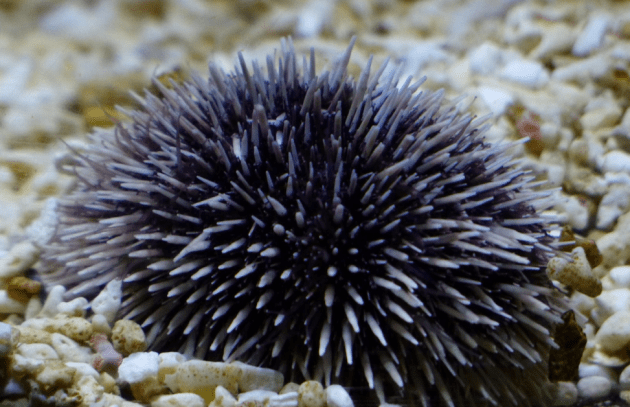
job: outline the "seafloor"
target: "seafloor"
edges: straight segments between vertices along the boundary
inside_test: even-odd
[[[356,75],[372,53],[377,67],[387,56],[402,67],[403,75],[426,76],[425,89],[444,88],[449,99],[464,94],[473,114],[493,114],[488,138],[493,141],[529,136],[532,140],[515,152],[535,174],[557,188],[554,208],[574,231],[596,245],[604,261],[583,271],[591,288],[601,283],[602,292],[589,295],[574,291],[571,301],[588,341],[580,365],[579,382],[568,383],[566,398],[557,405],[604,406],[625,405],[630,399],[630,279],[630,3],[625,1],[561,0],[556,1],[482,0],[312,0],[308,1],[270,0],[0,0],[0,320],[18,324],[23,320],[27,304],[17,305],[7,299],[10,251],[18,244],[40,245],[50,238],[54,198],[67,194],[74,186],[74,175],[58,171],[68,157],[68,146],[81,146],[92,126],[111,126],[124,118],[114,106],[135,107],[129,90],[141,93],[155,76],[186,78],[192,70],[205,74],[209,59],[228,69],[236,63],[236,52],[261,60],[278,47],[281,37],[292,36],[297,51],[306,54],[312,46],[322,67],[346,47],[351,36],[358,36],[350,64]],[[621,322],[612,328],[604,323],[614,315]]]

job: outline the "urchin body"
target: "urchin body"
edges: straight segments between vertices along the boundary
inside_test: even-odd
[[[177,350],[209,360],[237,360],[281,370],[286,375],[375,388],[380,398],[398,388],[428,405],[497,402],[519,404],[540,402],[552,329],[562,308],[543,268],[552,253],[548,221],[539,215],[545,193],[535,192],[530,177],[514,166],[504,146],[489,145],[470,117],[442,103],[442,93],[416,92],[420,84],[400,83],[394,73],[383,78],[384,66],[371,77],[369,62],[357,82],[347,77],[350,47],[329,71],[316,75],[313,56],[299,65],[292,46],[284,43],[279,61],[268,56],[266,75],[255,62],[251,71],[242,57],[235,73],[225,73],[212,65],[208,81],[195,76],[193,81],[140,99],[142,110],[127,112],[132,121],[110,130],[97,130],[91,135],[92,145],[78,156],[79,189],[61,203],[58,231],[46,254],[46,282],[70,287],[69,295],[94,295],[114,277],[124,280],[124,299],[121,316],[139,321],[147,331],[152,350]]]

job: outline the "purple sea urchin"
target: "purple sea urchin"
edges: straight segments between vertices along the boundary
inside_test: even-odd
[[[71,287],[67,294],[92,296],[114,277],[124,280],[124,299],[121,316],[141,322],[153,350],[177,350],[208,360],[237,360],[278,369],[290,377],[309,377],[329,382],[374,387],[381,400],[399,388],[425,405],[476,403],[536,404],[541,400],[552,326],[558,322],[562,306],[544,270],[552,253],[549,221],[540,215],[547,193],[534,191],[533,178],[514,165],[505,145],[488,145],[473,118],[442,102],[443,92],[417,92],[421,83],[399,82],[394,72],[383,78],[385,64],[371,77],[370,60],[356,82],[346,75],[352,44],[329,71],[316,75],[313,52],[300,68],[291,43],[283,42],[280,60],[267,57],[267,75],[255,61],[249,69],[242,55],[234,73],[225,73],[211,64],[209,80],[194,76],[192,82],[166,89],[156,81],[163,97],[138,97],[142,110],[126,112],[133,122],[90,134],[92,145],[78,156],[79,189],[60,203],[58,231],[45,256],[45,282]]]

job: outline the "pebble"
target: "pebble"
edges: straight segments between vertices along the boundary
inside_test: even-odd
[[[578,389],[575,383],[571,382],[558,382],[556,386],[556,391],[553,403],[553,406],[569,406],[573,405],[577,402],[578,398]]]
[[[338,385],[331,385],[326,388],[326,407],[354,407],[354,404],[350,396],[346,390],[342,386]]]
[[[108,283],[102,291],[94,298],[90,304],[92,311],[97,315],[103,315],[106,319],[110,326],[115,323],[115,317],[121,305],[122,291],[122,281],[119,279],[114,279]]]
[[[14,329],[8,324],[0,322],[0,357],[5,357],[9,355],[12,351],[19,337],[19,331]]]
[[[122,319],[117,321],[112,329],[112,334],[111,338],[114,349],[124,355],[129,355],[136,352],[142,352],[147,349],[147,344],[145,335],[140,326],[136,322],[129,320]]]
[[[630,342],[630,311],[627,310],[618,312],[609,317],[600,327],[595,337],[595,341],[604,351],[613,352],[618,351],[627,346]]]
[[[601,294],[602,288],[602,284],[593,273],[583,248],[579,246],[573,249],[571,253],[572,257],[572,261],[568,261],[563,257],[558,256],[551,259],[548,263],[547,268],[547,272],[550,278],[558,281],[578,291],[591,297],[596,297]]]
[[[315,381],[306,381],[299,386],[298,393],[298,407],[323,407],[326,405],[326,401],[327,397],[323,387],[319,382]]]
[[[504,68],[499,72],[500,77],[510,82],[532,89],[537,89],[546,85],[549,80],[549,74],[543,66],[538,62],[523,60],[512,60],[506,64]]]
[[[26,309],[26,304],[17,301],[9,297],[7,290],[0,290],[0,314],[23,314]]]
[[[88,305],[88,301],[83,297],[79,297],[72,300],[68,302],[62,302],[57,305],[57,310],[59,313],[74,317],[79,317],[83,318],[85,315],[85,311]]]
[[[608,276],[614,285],[614,288],[630,288],[630,266],[619,266],[613,268],[609,271]]]
[[[44,304],[40,313],[41,316],[45,316],[52,317],[58,314],[58,305],[63,302],[63,296],[67,290],[62,285],[57,285],[52,287],[48,293],[46,300]]]
[[[124,358],[122,363],[118,368],[118,379],[131,384],[143,382],[148,378],[153,376],[157,377],[159,362],[159,355],[155,352],[138,352]]]
[[[24,241],[13,245],[9,252],[0,258],[0,279],[8,279],[12,277],[18,276],[24,273],[35,264],[39,257],[40,250],[35,245],[29,241]]]
[[[206,404],[203,398],[195,394],[189,393],[178,393],[180,394],[166,395],[161,395],[151,402],[151,407],[206,407]]]
[[[598,376],[590,376],[581,379],[578,381],[577,386],[579,397],[588,400],[597,400],[605,397],[609,395],[612,389],[612,384],[610,380],[604,377]]]
[[[591,313],[591,317],[595,323],[599,326],[603,324],[605,320],[615,313],[621,311],[630,310],[630,289],[624,288],[619,288],[621,289],[608,290],[595,298],[595,302],[596,306]]]
[[[590,18],[587,24],[579,35],[572,49],[573,55],[580,57],[586,56],[601,47],[607,29],[609,24],[609,17],[603,14],[593,16]]]

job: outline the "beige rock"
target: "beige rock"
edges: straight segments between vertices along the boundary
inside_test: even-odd
[[[120,390],[115,380],[112,376],[105,372],[101,372],[98,381],[104,388],[105,392],[117,395],[120,395]]]
[[[281,390],[280,389],[279,394],[291,393],[292,392],[297,392],[299,388],[300,384],[294,382],[290,382],[286,384],[285,384]]]
[[[101,400],[105,392],[104,388],[98,382],[94,377],[90,376],[83,376],[74,383],[71,390],[71,393],[77,394],[81,397],[82,402],[81,406],[90,406],[95,405],[96,402]]]
[[[7,255],[0,257],[0,279],[6,279],[23,274],[25,272],[35,264],[39,257],[40,250],[29,241],[24,241],[14,245]]]
[[[232,394],[237,394],[238,390],[238,384],[243,374],[242,369],[231,364],[220,362],[210,362],[198,360],[191,360],[179,365],[175,373],[165,377],[165,384],[175,393],[184,392],[188,392],[196,394],[202,397],[208,403],[212,401],[215,397],[215,390],[217,386],[222,386]]]
[[[107,320],[105,316],[100,314],[94,314],[91,321],[95,333],[100,333],[110,336],[112,331],[110,325]]]
[[[164,352],[159,354],[158,380],[162,383],[164,383],[164,378],[168,375],[172,374],[176,371],[178,366],[186,361],[186,357],[178,352]]]
[[[65,365],[71,368],[75,369],[75,383],[79,379],[85,376],[89,376],[93,377],[98,380],[99,374],[91,365],[87,363],[73,362],[65,362]]]
[[[214,400],[210,403],[209,407],[235,407],[237,399],[226,389],[222,386],[217,386],[215,390],[215,396]]]
[[[52,317],[58,314],[58,305],[63,302],[63,296],[66,290],[64,286],[58,285],[53,287],[52,287],[48,293],[46,300],[39,315],[41,317]]]
[[[86,342],[93,334],[93,327],[88,321],[82,318],[74,317],[68,317],[64,314],[60,314],[55,317],[45,329],[49,332],[58,332],[78,342]]]
[[[87,347],[83,347],[71,339],[64,335],[57,333],[53,333],[51,336],[51,344],[61,359],[66,362],[74,362],[91,364],[93,356],[91,351]]]
[[[52,345],[52,336],[50,333],[40,329],[28,327],[23,324],[15,327],[20,333],[20,342],[24,344],[38,343]]]
[[[320,382],[314,381],[306,381],[301,384],[298,390],[298,407],[324,407],[326,404],[326,393],[323,387]]]
[[[43,368],[44,362],[43,360],[36,359],[28,357],[25,357],[19,354],[15,354],[11,361],[11,369],[14,373],[19,374],[29,374],[33,375]]]
[[[592,297],[598,296],[602,290],[601,282],[595,277],[586,256],[584,249],[579,246],[572,250],[572,261],[570,262],[560,256],[552,258],[547,265],[547,272],[550,278],[558,281],[569,286],[578,291]]]
[[[83,318],[88,305],[88,301],[83,297],[79,297],[72,300],[68,302],[62,302],[57,305],[58,312],[72,317],[79,317]]]
[[[144,403],[148,403],[157,397],[161,395],[168,394],[169,390],[166,385],[162,384],[158,381],[157,376],[151,376],[146,378],[140,382],[130,384],[131,390],[135,400]]]
[[[126,356],[136,352],[141,352],[145,351],[147,347],[146,338],[142,329],[136,322],[129,320],[123,319],[116,321],[112,330],[112,343],[115,350]]]
[[[284,384],[284,376],[279,372],[271,369],[252,366],[239,362],[234,362],[230,364],[237,367],[242,370],[242,375],[238,383],[239,392],[246,392],[254,390],[267,390],[278,393]]]
[[[46,360],[43,369],[38,373],[35,379],[42,387],[45,392],[52,392],[55,390],[69,387],[73,382],[76,369],[66,365],[62,362],[58,360]]]
[[[26,320],[30,319],[35,317],[41,312],[43,305],[39,297],[31,297],[28,302],[25,311],[24,315]]]
[[[206,405],[204,399],[199,396],[195,394],[189,393],[178,393],[180,394],[167,395],[163,395],[158,397],[153,401],[151,403],[151,407],[205,407]]]
[[[20,302],[13,299],[9,297],[7,290],[0,290],[0,314],[11,314],[15,313],[22,314],[26,311],[26,304]]]
[[[26,358],[29,358],[41,360],[52,360],[59,359],[57,352],[50,345],[42,344],[35,344],[22,344],[17,347],[16,353]]]

